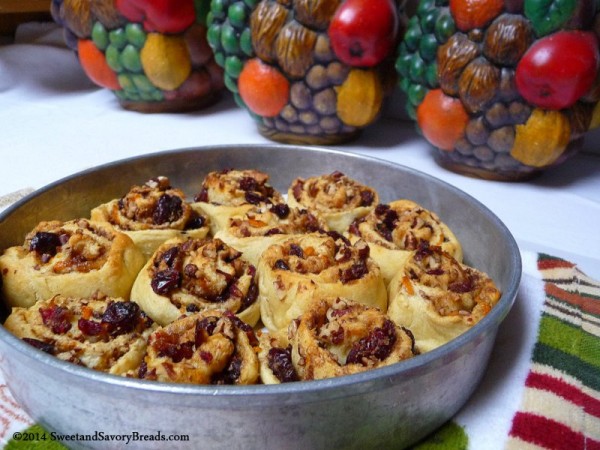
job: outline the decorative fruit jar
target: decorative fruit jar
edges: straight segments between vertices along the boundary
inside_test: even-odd
[[[355,138],[363,128],[375,121],[381,111],[384,97],[393,91],[396,80],[394,65],[395,51],[405,25],[400,0],[212,0],[208,20],[208,40],[217,61],[225,70],[224,80],[239,106],[245,108],[256,121],[261,134],[273,140],[288,143],[323,144],[341,143]]]
[[[199,109],[215,102],[224,89],[222,68],[215,62],[213,53],[206,40],[206,14],[209,8],[209,0],[52,0],[51,11],[54,21],[63,26],[66,44],[76,51],[81,65],[88,77],[95,83],[114,92],[122,106],[126,109],[144,112],[175,112]]]
[[[421,0],[400,44],[396,65],[402,90],[406,93],[408,114],[416,121],[418,130],[437,149],[436,156],[438,163],[453,171],[486,179],[505,180],[522,180],[562,162],[580,148],[583,135],[590,129],[600,125],[599,24],[596,0]]]

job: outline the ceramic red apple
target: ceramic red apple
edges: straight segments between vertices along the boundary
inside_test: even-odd
[[[595,80],[599,64],[598,41],[594,33],[581,31],[570,30],[558,32],[537,41],[529,48],[517,65],[515,80],[519,93],[529,102],[539,107],[550,109],[559,109],[571,107],[591,88]]]
[[[116,8],[129,20],[135,22],[143,22],[146,31],[156,31],[162,33],[178,33],[183,31],[193,24],[195,20],[195,13],[194,0],[116,0]]]
[[[333,50],[337,57],[343,62],[352,66],[361,66],[370,67],[378,64],[388,56],[394,47],[399,27],[399,20],[396,6],[392,0],[346,0],[337,10],[331,21],[328,32]]]

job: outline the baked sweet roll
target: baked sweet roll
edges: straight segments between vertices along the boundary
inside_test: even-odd
[[[133,186],[121,199],[114,199],[93,209],[90,214],[92,220],[109,222],[119,230],[130,236],[146,258],[149,258],[159,245],[168,239],[179,236],[187,236],[195,238],[205,238],[209,232],[209,228],[207,218],[192,208],[185,198],[185,194],[179,189],[172,187],[169,178],[162,176],[147,181],[144,185]]]
[[[214,236],[219,230],[227,228],[229,224],[229,219],[233,216],[241,216],[247,211],[257,205],[274,204],[284,203],[283,196],[269,184],[269,175],[257,170],[240,170],[226,169],[228,170],[210,172],[203,180],[200,192],[194,198],[194,208],[209,217],[211,225],[211,231]]]
[[[251,326],[247,324],[231,313],[217,310],[208,310],[179,318],[166,326],[158,329],[149,337],[146,355],[136,375],[140,379],[191,384],[244,385],[257,383],[259,379],[259,363],[255,348],[259,343]]]
[[[240,216],[234,216],[230,218],[228,227],[217,232],[215,236],[243,253],[243,257],[256,266],[261,255],[270,245],[282,242],[290,237],[290,235],[305,234],[327,230],[327,225],[321,218],[305,209],[291,208],[284,203],[264,204],[253,207]]]
[[[422,244],[418,250],[414,251],[402,270],[391,281],[389,287],[389,305],[388,314],[398,324],[411,329],[415,336],[417,348],[423,353],[438,347],[465,332],[487,315],[498,301],[501,294],[491,278],[486,274],[476,269],[461,263],[440,248]]]
[[[3,282],[1,287],[3,296],[9,306],[17,306],[28,307],[41,300],[45,300],[57,294],[76,297],[88,297],[99,291],[109,296],[129,299],[131,286],[144,263],[144,256],[128,236],[116,230],[109,223],[95,222],[85,219],[79,219],[65,222],[59,221],[41,221],[25,238],[24,244],[6,249],[0,258],[0,270]]]
[[[314,295],[326,295],[346,297],[367,305],[374,306],[385,312],[387,305],[387,292],[378,266],[369,256],[369,247],[362,240],[353,245],[345,238],[335,231],[328,234],[317,233],[293,236],[282,243],[273,245],[266,250],[260,258],[258,266],[260,311],[263,324],[271,331],[281,330],[287,327],[291,321],[306,311]]]
[[[259,356],[261,364],[261,377],[264,384],[272,384],[294,381],[323,379],[358,373],[373,369],[390,365],[413,357],[416,353],[412,333],[407,329],[396,324],[380,309],[362,304],[346,298],[334,297],[317,298],[316,296],[305,313],[291,323],[289,327],[289,344],[282,346],[280,340],[267,334],[261,337],[261,350]]]
[[[359,239],[365,240],[371,248],[371,256],[380,266],[386,283],[390,282],[393,277],[402,267],[410,256],[412,251],[417,249],[424,242],[434,246],[439,246],[459,261],[462,261],[462,248],[460,243],[449,227],[434,213],[424,208],[411,200],[402,199],[386,204],[380,204],[366,216],[355,221],[350,226],[347,234],[351,241],[355,241]]]
[[[376,190],[368,186],[362,184],[338,171],[332,173],[306,179],[296,178],[289,186],[287,200],[289,205],[293,207],[302,207],[321,215],[327,223],[329,228],[340,233],[344,233],[353,221],[368,214],[379,202],[379,196]]]
[[[3,325],[6,329],[29,344],[62,360],[100,371],[121,375],[139,367],[145,354],[147,340],[150,334],[156,327],[150,318],[146,316],[136,303],[100,295],[85,298],[57,295],[27,308],[15,307]]]
[[[189,239],[175,238],[162,244],[140,272],[132,288],[131,299],[139,304],[146,313],[160,325],[166,325],[182,315],[210,309],[229,311],[237,315],[243,320],[253,326],[258,322],[260,315],[257,293],[256,268],[242,258],[242,254],[218,239]]]

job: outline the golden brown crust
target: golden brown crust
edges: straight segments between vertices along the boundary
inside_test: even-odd
[[[172,187],[168,178],[160,176],[147,181],[144,185],[132,187],[122,198],[112,200],[91,210],[91,220],[108,222],[116,228],[130,236],[134,242],[148,259],[161,243],[171,238],[185,235],[196,238],[203,238],[207,236],[209,229],[207,218],[190,206],[181,190]]]
[[[149,338],[147,352],[138,374],[139,378],[158,381],[197,384],[255,384],[259,377],[259,364],[255,349],[258,342],[251,327],[231,314],[213,310],[182,317],[168,325],[157,330]]]
[[[284,203],[283,196],[269,184],[269,175],[257,170],[231,170],[227,170],[210,172],[203,180],[201,190],[195,197],[194,209],[208,216],[210,220],[211,232],[214,236],[220,230],[227,228],[230,217],[237,215],[241,216],[249,209],[256,205],[277,204]]]
[[[443,344],[463,333],[482,319],[498,301],[501,294],[491,279],[484,273],[457,261],[450,255],[439,248],[422,245],[418,250],[414,251],[404,267],[391,281],[389,287],[390,304],[388,313],[395,322],[410,329],[414,333],[418,349],[423,353]]]
[[[325,219],[330,229],[343,234],[353,221],[368,214],[379,202],[379,195],[373,188],[362,184],[337,171],[330,174],[313,177],[307,179],[297,178],[292,182],[288,190],[288,204],[293,207],[302,207],[319,214]]]
[[[176,238],[162,244],[140,272],[133,286],[131,297],[154,320],[161,325],[165,325],[173,321],[183,314],[212,309],[227,311],[237,314],[246,322],[253,326],[259,321],[260,312],[257,297],[256,268],[241,257],[241,253],[218,239],[186,239]]]
[[[151,321],[136,304],[122,299],[102,297],[77,298],[58,295],[28,308],[15,307],[3,325],[6,329],[35,347],[51,354],[62,360],[97,370],[120,375],[138,368],[145,353],[147,338],[154,328]]]
[[[8,248],[0,258],[0,269],[3,278],[2,293],[10,306],[30,306],[40,300],[45,300],[57,294],[78,297],[88,297],[99,291],[110,296],[128,299],[133,282],[144,262],[144,257],[129,237],[115,229],[107,223],[95,222],[83,219],[65,222],[55,221],[41,222],[26,236],[24,245]]]
[[[268,248],[260,259],[258,267],[259,281],[259,298],[262,322],[271,331],[277,331],[287,327],[291,321],[306,311],[312,297],[317,294],[345,296],[359,302],[377,307],[384,311],[387,307],[387,294],[379,268],[369,257],[369,250],[366,244],[362,242],[352,245],[346,239],[335,233],[328,235],[313,233],[313,234],[294,236],[280,244],[276,244]]]
[[[447,225],[441,221],[437,215],[410,200],[403,199],[394,201],[388,204],[380,204],[366,216],[353,222],[347,231],[351,242],[361,238],[369,244],[372,256],[381,267],[384,278],[388,284],[392,278],[404,265],[412,250],[416,250],[424,241],[433,246],[439,246],[459,261],[462,261],[462,248],[459,241]]]
[[[414,341],[411,332],[395,324],[377,308],[367,306],[348,299],[336,297],[315,297],[304,314],[290,324],[288,338],[291,345],[287,348],[279,346],[281,341],[276,338],[264,338],[261,342],[261,374],[265,383],[321,379],[353,374],[389,365],[415,356]]]

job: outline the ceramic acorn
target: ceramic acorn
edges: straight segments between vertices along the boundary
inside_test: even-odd
[[[597,2],[593,0],[421,0],[400,45],[396,64],[402,90],[406,93],[408,114],[417,122],[417,128],[430,143],[438,149],[436,156],[440,164],[457,172],[487,179],[512,180],[524,179],[562,162],[579,149],[584,133],[600,124],[600,88]]]
[[[214,61],[214,56],[206,40],[206,14],[209,8],[209,0],[52,0],[51,9],[54,20],[64,27],[66,43],[77,52],[82,68],[90,79],[98,85],[113,91],[124,108],[145,112],[182,111],[197,109],[213,103],[224,89],[222,68]]]
[[[216,61],[225,68],[225,83],[239,105],[247,109],[256,122],[261,133],[271,139],[288,143],[326,144],[347,141],[357,136],[362,129],[374,121],[380,112],[385,95],[391,92],[395,78],[393,63],[395,48],[404,29],[400,0],[212,0],[208,21],[208,40],[215,53]]]

